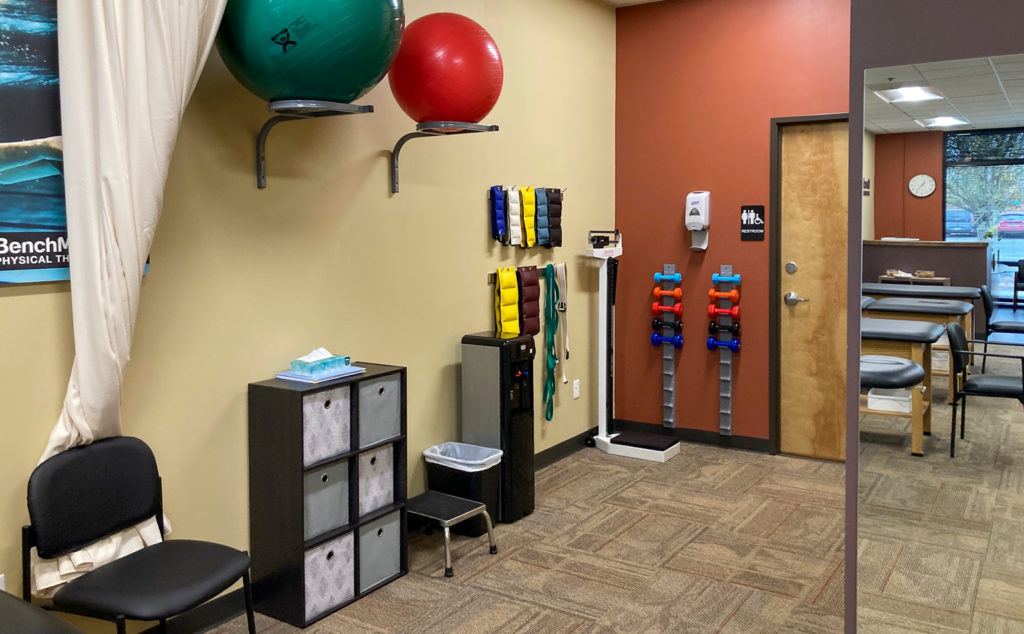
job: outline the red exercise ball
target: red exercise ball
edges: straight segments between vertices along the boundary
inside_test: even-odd
[[[437,13],[424,16],[406,25],[398,52],[389,73],[389,81],[393,94],[403,110],[418,123],[429,121],[456,121],[477,123],[489,113],[500,95],[503,81],[503,68],[500,53],[492,38],[478,23],[462,15],[451,13]]]

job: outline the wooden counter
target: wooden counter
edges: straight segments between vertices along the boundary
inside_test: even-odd
[[[990,286],[992,252],[988,242],[905,241],[867,240],[863,242],[863,264],[862,281],[874,282],[889,269],[898,269],[909,272],[917,270],[933,270],[936,276],[951,278],[951,285],[977,287],[985,284]],[[974,304],[978,315],[984,315],[982,303],[978,299]],[[983,320],[975,320],[975,325],[983,324]]]

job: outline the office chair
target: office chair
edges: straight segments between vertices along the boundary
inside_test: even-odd
[[[1024,290],[1024,260],[1018,260],[1017,264],[1017,268],[1014,272],[1012,310],[1015,312],[1017,308],[1018,300],[1018,291]]]
[[[986,285],[982,285],[980,289],[985,315],[985,332],[983,336],[984,344],[983,350],[987,352],[987,347],[989,336],[996,333],[1024,334],[1024,322],[1010,321],[1001,321],[993,322],[992,317],[994,310],[994,302],[991,293]],[[985,371],[987,356],[982,361],[982,372]]]
[[[949,323],[947,328],[951,369],[956,376],[952,405],[952,422],[950,442],[950,456],[955,458],[956,422],[958,402],[962,401],[960,413],[960,438],[964,439],[967,396],[978,396],[1015,398],[1024,404],[1024,356],[989,353],[969,352],[967,336],[959,323]],[[1021,374],[1012,376],[976,374],[966,375],[970,355],[1014,359],[1021,361]]]
[[[31,474],[28,485],[28,507],[31,524],[22,530],[23,598],[30,601],[30,549],[35,547],[40,558],[56,558],[155,516],[162,535],[164,531],[161,481],[153,454],[147,445],[137,438],[115,437],[68,450],[43,461]],[[53,609],[116,622],[117,634],[124,634],[127,620],[160,621],[161,631],[165,631],[167,619],[197,606],[219,594],[240,578],[243,582],[249,633],[255,632],[249,573],[250,557],[244,552],[214,543],[190,540],[172,540],[149,546],[78,577],[60,588],[53,597]]]

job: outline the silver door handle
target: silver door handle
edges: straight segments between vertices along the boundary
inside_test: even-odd
[[[798,303],[803,302],[809,301],[808,299],[797,296],[795,292],[791,291],[784,294],[784,302],[788,305],[794,305]]]

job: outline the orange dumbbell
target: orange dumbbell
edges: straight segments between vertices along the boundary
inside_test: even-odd
[[[655,286],[653,290],[654,296],[659,299],[664,296],[671,296],[679,300],[682,298],[682,288],[676,288],[672,290],[666,290],[659,287]]]
[[[709,299],[713,302],[719,299],[726,299],[735,303],[739,301],[739,293],[738,289],[733,289],[727,292],[719,292],[712,288],[709,291]]]
[[[678,303],[666,306],[655,302],[652,305],[652,311],[653,315],[658,316],[662,312],[671,312],[678,316],[682,316],[682,304]]]
[[[731,308],[717,308],[714,304],[710,304],[708,310],[709,318],[713,319],[720,315],[724,315],[729,316],[738,321],[740,318],[740,306],[734,306]]]

